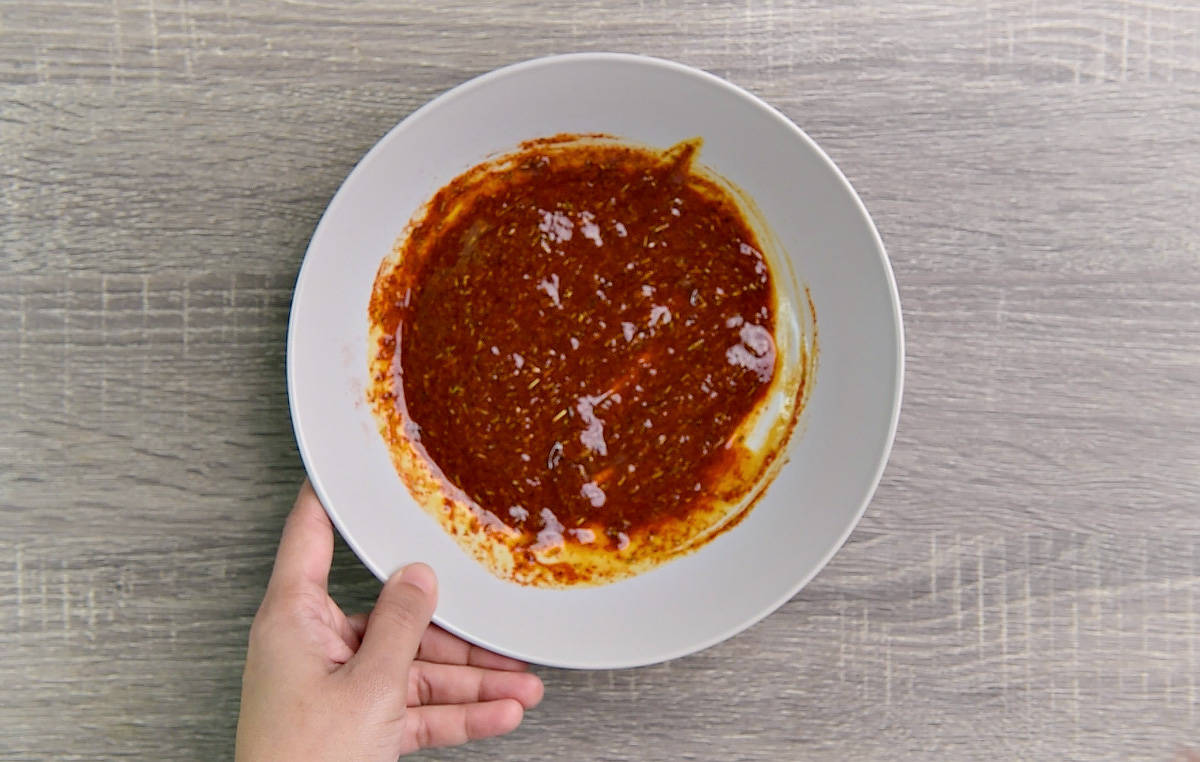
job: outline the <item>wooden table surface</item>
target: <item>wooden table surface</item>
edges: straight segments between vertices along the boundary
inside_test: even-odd
[[[352,165],[390,126],[439,92],[499,65],[558,51],[621,50],[671,57],[731,79],[782,109],[825,148],[855,185],[878,223],[899,280],[908,340],[906,394],[893,456],[872,506],[844,549],[815,581],[766,621],[714,649],[658,667],[612,672],[542,671],[548,695],[515,735],[424,758],[511,760],[1169,759],[1200,744],[1200,5],[1186,0],[832,3],[776,1],[426,3],[220,2],[213,0],[50,0],[0,4],[0,758],[11,759],[215,759],[230,756],[246,634],[302,471],[290,427],[283,376],[285,327],[291,288],[316,219]],[[379,585],[342,546],[333,571],[334,595],[350,609],[368,608]]]

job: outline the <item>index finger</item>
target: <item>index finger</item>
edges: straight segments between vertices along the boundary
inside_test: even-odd
[[[286,520],[268,588],[278,590],[291,589],[318,588],[322,593],[326,591],[333,550],[333,532],[332,525],[316,493],[306,478],[301,488],[293,508]]]
[[[508,671],[528,671],[528,664],[509,657],[494,653],[478,646],[469,643],[435,625],[429,627],[423,635],[416,658],[421,660],[446,664],[471,666]]]

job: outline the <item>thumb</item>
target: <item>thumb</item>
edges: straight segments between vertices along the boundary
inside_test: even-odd
[[[415,657],[423,635],[429,624],[436,605],[437,583],[433,570],[425,564],[410,564],[386,582],[369,617],[360,647],[354,658],[365,669],[386,679],[407,681],[408,668]]]

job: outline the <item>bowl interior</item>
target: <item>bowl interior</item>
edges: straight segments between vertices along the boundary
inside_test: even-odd
[[[586,54],[535,60],[493,72],[450,91],[404,120],[365,156],[335,196],[311,240],[294,296],[288,342],[288,383],[294,426],[308,473],[340,531],[368,567],[381,578],[413,560],[429,562],[442,582],[437,622],[474,643],[533,662],[568,667],[607,668],[652,663],[701,649],[745,628],[787,600],[828,561],[861,516],[883,470],[898,415],[903,353],[898,299],[887,259],[873,225],[852,189],[826,156],[786,118],[745,92],[708,74],[665,61],[624,55]],[[415,504],[396,475],[365,400],[368,301],[377,268],[412,215],[439,187],[491,154],[511,150],[524,140],[564,132],[601,132],[661,147],[698,135],[705,141],[699,159],[746,191],[755,201],[815,302],[820,350],[814,388],[789,451],[789,461],[759,504],[740,525],[692,554],[634,578],[600,588],[545,591],[502,582],[470,558]]]

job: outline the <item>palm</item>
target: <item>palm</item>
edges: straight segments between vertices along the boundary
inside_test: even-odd
[[[348,617],[329,595],[314,589],[297,597],[296,610],[303,622],[304,630],[321,657],[328,662],[330,670],[347,662],[357,651],[361,641],[366,616]]]

